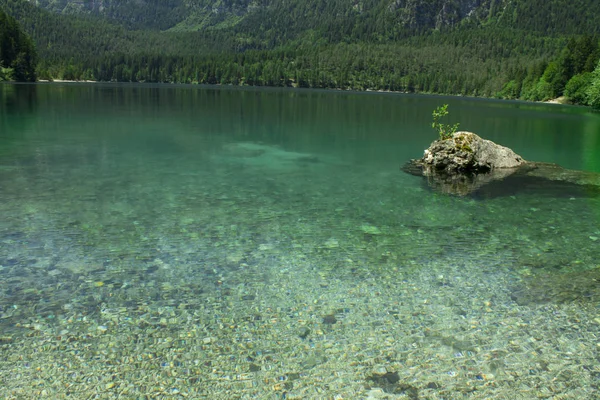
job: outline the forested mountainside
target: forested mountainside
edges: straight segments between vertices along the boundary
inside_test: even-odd
[[[152,29],[165,30],[171,28],[187,17],[189,10],[184,0],[65,0],[30,0],[31,3],[52,12],[67,15],[100,16],[121,24],[130,29]]]
[[[593,0],[269,0],[31,0],[32,4],[57,13],[73,15],[99,15],[133,29],[183,30],[220,29],[240,25],[240,30],[252,29],[262,31],[276,30],[280,33],[296,32],[308,29],[316,29],[331,32],[333,36],[366,36],[373,34],[388,38],[406,34],[406,30],[410,31],[454,27],[465,22],[481,24],[492,23],[505,27],[517,28],[552,34],[585,33],[590,34],[600,31],[596,18],[600,10],[600,2]]]
[[[588,89],[592,86],[599,57],[600,2],[595,0],[77,0],[0,0],[0,6],[19,21],[36,43],[41,60],[37,70],[42,79],[89,79],[110,81],[170,82],[386,90],[542,100],[567,94],[579,104],[591,104]]]

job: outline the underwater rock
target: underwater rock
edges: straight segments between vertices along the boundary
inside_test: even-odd
[[[362,225],[361,225],[360,229],[364,234],[369,235],[380,235],[382,232],[375,226],[364,224]]]
[[[557,303],[557,304],[577,301],[582,302],[597,302],[600,297],[600,269],[599,267],[588,270],[563,273],[559,273],[555,271],[549,272],[543,272],[524,278],[523,282],[514,285],[511,289],[511,297],[518,305],[525,306],[532,304]]]
[[[278,164],[285,163],[318,164],[322,160],[316,155],[308,153],[303,153],[286,150],[274,145],[270,145],[247,142],[241,142],[239,143],[230,143],[223,146],[223,155],[227,157],[231,157],[249,164],[256,164],[261,165],[265,163],[273,163]]]
[[[566,182],[582,186],[600,187],[600,174],[594,172],[566,169],[557,164],[538,162],[527,162],[527,176],[540,178],[556,182]]]
[[[557,164],[526,161],[510,149],[481,138],[474,133],[466,132],[456,132],[452,138],[434,141],[426,151],[422,159],[411,160],[401,168],[404,172],[426,178],[428,186],[439,192],[461,196],[474,196],[487,198],[513,195],[522,191],[530,191],[540,195],[563,196],[583,196],[587,197],[600,195],[600,174],[591,172],[564,169]]]

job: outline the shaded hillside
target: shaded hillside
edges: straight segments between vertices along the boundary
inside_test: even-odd
[[[551,35],[580,34],[591,35],[600,33],[600,1],[594,0],[502,0],[501,11],[498,11],[496,17],[501,26],[514,28]]]
[[[13,80],[27,82],[34,82],[36,79],[36,72],[37,56],[33,42],[13,17],[7,14],[0,8],[0,81],[5,80]]]
[[[79,0],[75,1],[69,0],[35,0],[31,2],[42,8],[58,14],[86,16],[101,16],[109,20],[120,23],[129,29],[151,29],[166,30],[186,18],[187,9],[183,0]]]
[[[206,36],[201,33],[189,33],[184,35],[175,33],[165,33],[154,31],[133,31],[107,20],[87,15],[73,16],[52,13],[41,8],[37,7],[25,0],[0,0],[0,5],[22,25],[25,31],[29,33],[37,45],[38,50],[42,59],[53,62],[68,59],[72,59],[76,62],[109,54],[135,54],[139,53],[150,54],[162,54],[185,55],[196,54],[213,49],[228,50],[227,44],[227,37],[214,35]]]

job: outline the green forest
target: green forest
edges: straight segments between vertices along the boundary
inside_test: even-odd
[[[431,93],[543,101],[564,96],[571,103],[600,107],[600,2],[592,0],[489,0],[475,3],[464,0],[397,2],[385,0],[303,0],[233,0],[107,1],[102,9],[96,7],[96,2],[40,1],[38,7],[25,0],[0,0],[0,7],[6,11],[0,14],[0,51],[1,79],[26,80],[79,80],[273,86]]]
[[[36,81],[36,77],[37,57],[34,45],[30,38],[22,29],[15,19],[0,9],[0,81],[11,80],[30,82]]]

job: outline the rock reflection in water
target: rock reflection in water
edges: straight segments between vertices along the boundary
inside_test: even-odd
[[[544,197],[566,198],[573,197],[600,197],[600,174],[583,171],[568,170],[554,164],[529,162],[524,166],[514,169],[497,169],[487,173],[473,174],[458,173],[454,174],[442,173],[430,168],[424,168],[413,161],[410,161],[402,167],[403,171],[409,174],[423,177],[429,187],[435,191],[446,194],[461,196],[468,196],[478,199],[486,199],[524,194],[538,195]]]

